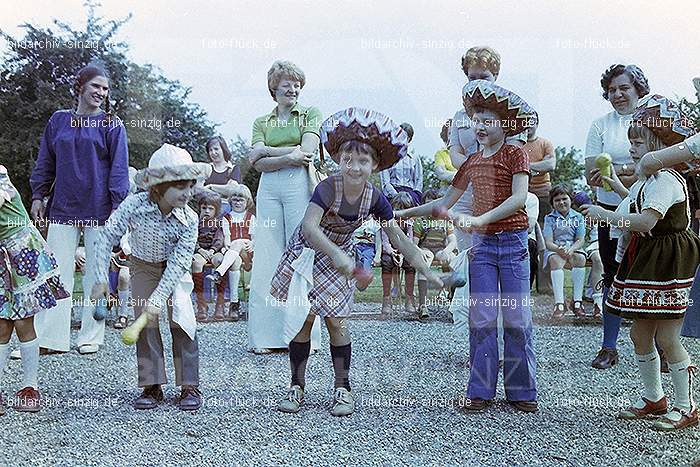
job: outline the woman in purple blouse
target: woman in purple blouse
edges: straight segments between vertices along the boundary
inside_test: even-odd
[[[63,282],[69,291],[73,291],[74,259],[82,231],[86,250],[86,265],[83,278],[83,291],[90,291],[95,278],[94,240],[112,212],[127,195],[129,188],[127,135],[122,122],[109,111],[109,80],[105,70],[91,64],[79,70],[73,85],[76,101],[76,109],[56,111],[50,118],[42,136],[38,158],[30,179],[32,194],[31,214],[36,222],[49,222],[47,243],[55,255]],[[51,313],[41,313],[34,319],[39,341],[44,353],[70,351],[71,298],[59,301],[57,309]],[[77,340],[78,351],[82,354],[97,352],[104,339],[104,320],[96,321],[93,317],[93,306],[82,306],[82,325]]]

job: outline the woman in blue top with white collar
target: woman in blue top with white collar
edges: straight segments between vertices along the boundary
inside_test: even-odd
[[[546,250],[544,254],[545,267],[549,267],[550,271],[555,303],[553,313],[553,318],[558,319],[562,318],[566,311],[564,303],[564,267],[572,269],[573,293],[573,305],[572,310],[577,317],[585,316],[582,302],[585,271],[586,254],[583,248],[585,241],[585,220],[583,215],[571,208],[571,193],[568,187],[564,185],[555,185],[550,192],[550,204],[555,208],[545,216],[543,233],[545,240]]]
[[[109,81],[106,71],[97,66],[87,65],[79,71],[73,84],[77,104],[76,109],[59,110],[51,116],[42,137],[38,158],[30,179],[32,194],[31,215],[36,222],[49,222],[47,243],[55,255],[63,282],[69,292],[73,290],[76,251],[82,231],[86,250],[86,266],[83,278],[83,291],[91,290],[95,277],[94,241],[110,215],[127,196],[129,189],[127,137],[125,127],[119,119],[111,114],[109,102]],[[67,352],[70,348],[71,298],[60,300],[55,311],[36,315],[35,323],[40,345],[46,351]],[[83,306],[81,329],[76,340],[80,354],[95,353],[103,342],[105,321],[93,319],[93,306]]]

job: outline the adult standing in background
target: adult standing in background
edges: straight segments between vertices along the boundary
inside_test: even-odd
[[[434,156],[435,168],[435,173],[437,177],[441,182],[439,190],[442,196],[445,194],[455,175],[457,170],[453,165],[450,158],[450,153],[448,148],[449,138],[449,133],[452,123],[452,119],[448,119],[442,127],[440,136],[444,144],[444,147],[438,150]]]
[[[394,197],[400,192],[406,192],[410,194],[416,205],[420,205],[422,201],[423,181],[423,168],[421,159],[413,150],[410,145],[407,155],[401,159],[393,166],[386,170],[382,170],[379,174],[382,192],[390,199]],[[407,133],[409,145],[412,140],[414,135],[413,127],[408,123],[403,123],[399,126]]]
[[[106,71],[98,66],[88,65],[79,71],[73,84],[77,108],[57,111],[50,117],[42,137],[37,161],[30,179],[32,194],[31,215],[37,221],[49,220],[47,243],[55,255],[62,280],[68,291],[72,292],[74,284],[75,256],[82,231],[86,253],[86,263],[83,279],[83,289],[87,295],[95,280],[94,240],[113,210],[119,205],[129,192],[127,132],[121,121],[111,113],[109,99],[109,80]],[[39,313],[35,319],[39,343],[44,353],[69,351],[72,299],[68,298],[58,302],[57,309],[51,313]],[[93,306],[84,305],[77,343],[79,354],[96,353],[104,340],[105,320],[96,321],[93,317]]]
[[[298,98],[306,80],[302,70],[290,61],[276,61],[268,72],[268,89],[276,105],[272,111],[256,119],[252,131],[252,149],[249,155],[250,164],[262,174],[257,193],[256,206],[257,221],[248,315],[248,331],[249,347],[256,353],[269,353],[273,349],[288,349],[283,337],[283,307],[275,303],[270,294],[271,279],[288,241],[303,217],[310,199],[308,164],[312,162],[312,154],[319,146],[319,128],[323,118],[316,107],[305,107],[298,104]],[[312,348],[319,348],[320,327],[317,319],[312,332]]]
[[[552,207],[549,201],[551,187],[550,172],[554,171],[556,167],[556,158],[554,148],[550,141],[536,134],[540,117],[535,113],[533,124],[527,131],[528,139],[523,148],[528,155],[532,177],[530,178],[528,191],[536,195],[539,203],[539,211],[538,222],[543,223],[544,217],[552,211]]]
[[[649,93],[649,85],[647,79],[641,69],[635,65],[614,64],[603,73],[601,81],[602,95],[613,107],[612,111],[595,120],[592,124],[587,137],[585,153],[587,167],[593,167],[595,158],[602,152],[610,154],[615,170],[623,184],[629,187],[636,181],[635,164],[629,153],[628,129],[634,112],[637,107],[639,99]],[[603,312],[603,345],[592,363],[593,368],[606,369],[616,364],[618,360],[616,344],[620,329],[621,317],[607,312],[604,305]],[[602,223],[598,227],[599,251],[603,266],[603,285],[604,303],[619,265],[615,260],[618,239],[610,237],[610,227]],[[602,186],[602,179],[598,169],[592,169],[589,178],[589,185],[596,189],[597,204],[608,210],[615,211],[621,200],[620,196],[613,191],[606,191]]]

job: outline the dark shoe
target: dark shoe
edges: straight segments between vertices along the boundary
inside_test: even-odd
[[[213,317],[213,321],[218,322],[222,322],[227,320],[227,318],[225,312],[225,306],[222,299],[222,301],[220,301],[217,297],[217,302],[215,306],[215,311]]]
[[[229,306],[229,320],[234,322],[239,320],[240,318],[239,314],[240,308],[240,301],[236,301],[238,302],[231,302]]]
[[[183,385],[181,391],[181,393],[178,404],[180,410],[187,411],[191,411],[198,410],[202,404],[202,400],[201,393],[197,386]]]
[[[492,401],[490,400],[486,400],[478,398],[468,399],[470,398],[465,398],[461,401],[460,406],[463,410],[470,412],[479,412],[485,410]]]
[[[597,355],[593,361],[591,365],[593,368],[602,369],[607,369],[613,366],[618,363],[618,353],[616,349],[602,348]]]
[[[153,385],[144,387],[143,392],[133,403],[134,408],[140,410],[144,410],[153,409],[157,407],[158,403],[163,401],[164,396],[160,385]]]
[[[538,404],[536,400],[534,401],[509,401],[510,404],[516,409],[523,412],[530,413],[534,413],[538,411]]]
[[[600,319],[602,315],[601,308],[596,304],[595,303],[593,310],[593,312],[592,317],[596,319]]]
[[[426,320],[430,317],[428,309],[426,305],[420,305],[418,311],[418,317],[420,321]]]
[[[17,412],[38,412],[40,409],[40,395],[39,391],[31,387],[26,387],[17,392],[16,397],[16,401],[14,407]]]
[[[617,418],[627,420],[631,420],[644,419],[656,415],[663,415],[667,413],[668,407],[667,397],[663,396],[660,400],[654,402],[642,397],[642,400],[645,404],[643,408],[638,408],[633,405],[627,408],[622,410],[618,413]]]
[[[564,317],[566,311],[565,306],[563,303],[556,303],[554,306],[552,315],[552,319],[556,319],[556,320],[560,319]]]
[[[586,317],[586,315],[585,310],[581,301],[574,301],[573,303],[572,310],[575,316],[575,317],[580,318]]]
[[[113,325],[114,329],[124,329],[127,327],[128,323],[128,317],[126,316],[119,316]]]

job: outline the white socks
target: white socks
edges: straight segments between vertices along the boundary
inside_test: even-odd
[[[551,270],[550,274],[551,276],[552,287],[554,295],[554,300],[555,304],[564,303],[564,272],[561,268],[560,270]]]
[[[238,291],[241,274],[240,270],[233,271],[229,269],[229,278],[230,300],[232,302],[238,302],[239,298]]]
[[[585,268],[573,268],[572,271],[573,293],[573,301],[582,301],[585,275]]]
[[[592,295],[593,300],[595,305],[597,305],[600,310],[602,311],[603,305],[603,294],[597,292]]]
[[[656,349],[653,352],[646,355],[636,355],[640,373],[643,384],[643,389],[642,396],[651,402],[656,402],[665,396],[663,390],[661,383],[660,364],[661,364],[660,357]],[[638,408],[644,408],[644,402],[640,400],[635,406],[642,404]]]
[[[28,342],[20,342],[20,349],[23,371],[23,379],[22,388],[29,387],[36,389],[38,389],[38,373],[39,351],[39,342],[37,338]]]
[[[675,400],[674,401],[674,407],[690,412],[694,406],[691,393],[692,389],[691,381],[692,377],[691,371],[689,369],[691,359],[687,358],[685,360],[675,363],[669,363],[669,367],[674,387]]]
[[[10,346],[10,342],[4,344],[0,344],[0,388],[2,387],[4,371],[5,371],[6,367],[11,351]]]
[[[118,290],[119,309],[118,314],[120,316],[128,316],[129,289],[125,290]]]

